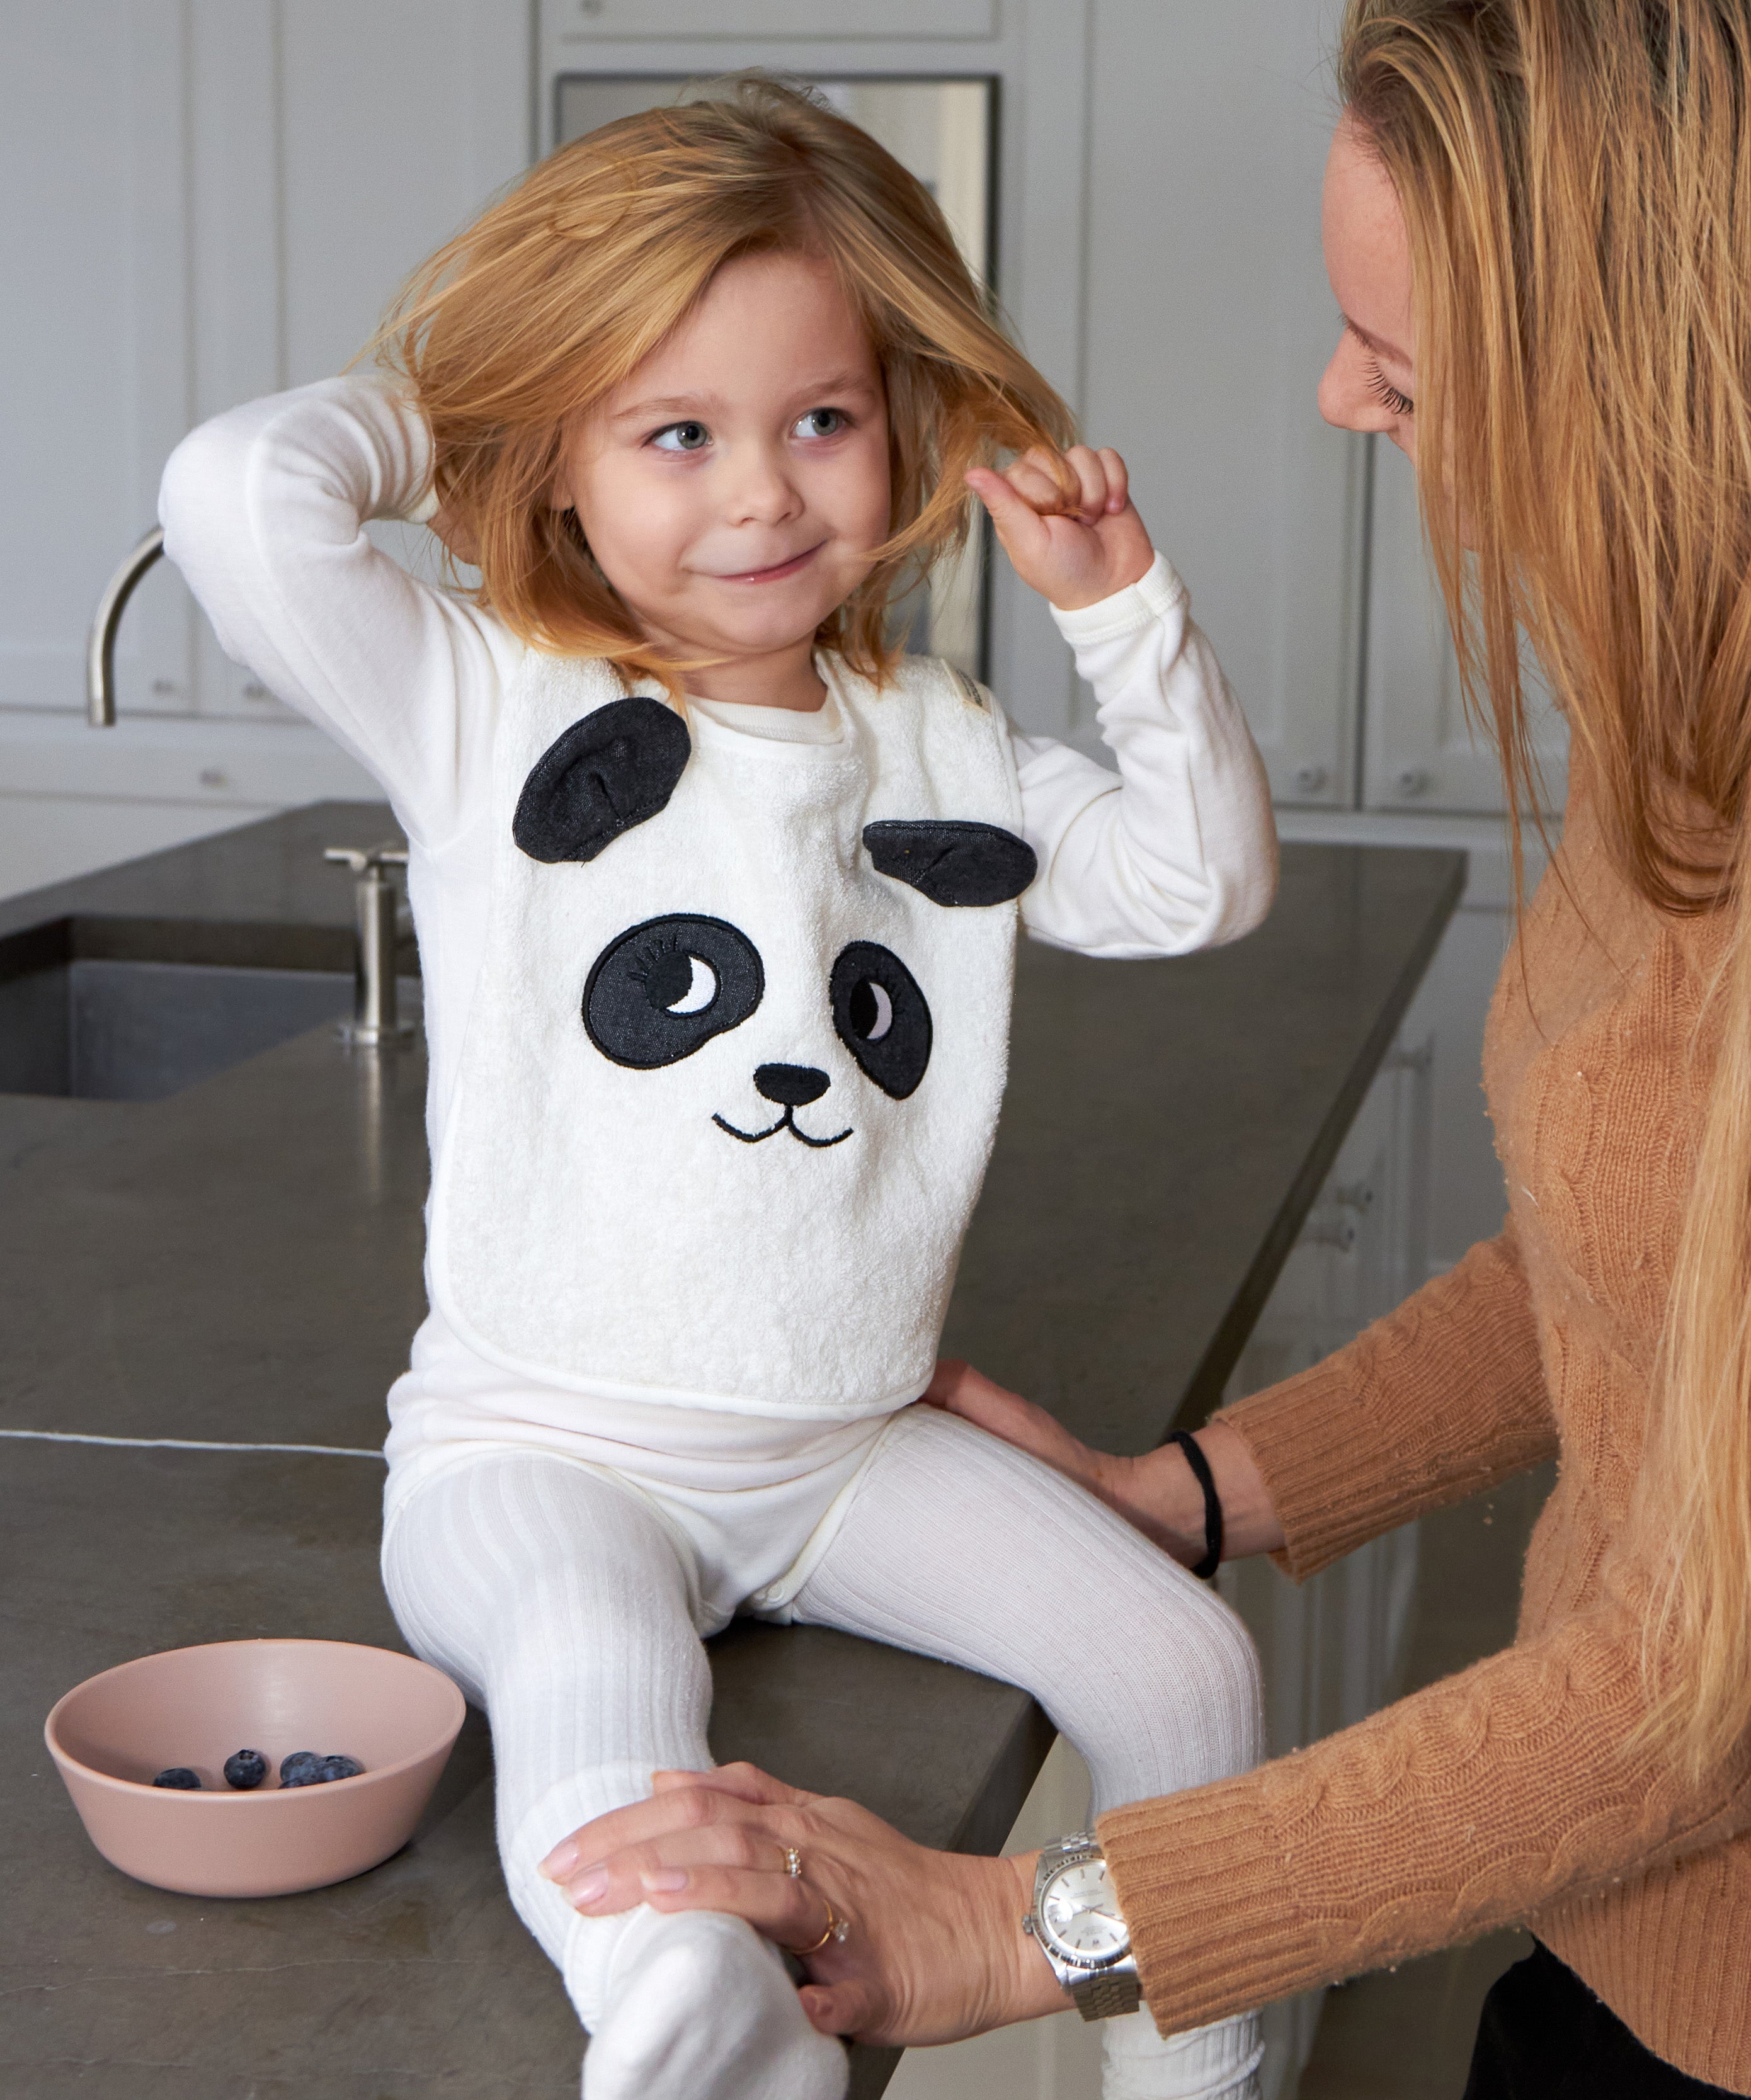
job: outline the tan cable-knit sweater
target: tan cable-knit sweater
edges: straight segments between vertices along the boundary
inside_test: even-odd
[[[1286,1568],[1299,1579],[1422,1511],[1461,1500],[1554,1452],[1560,1476],[1531,1543],[1514,1647],[1339,1734],[1242,1778],[1112,1812],[1099,1825],[1155,2017],[1167,2032],[1523,1920],[1660,2056],[1693,2076],[1751,2095],[1751,1748],[1696,1790],[1682,1785],[1655,1756],[1621,1750],[1644,1708],[1638,1648],[1651,1580],[1665,1543],[1657,1524],[1631,1520],[1632,1490],[1643,1461],[1650,1378],[1712,1061],[1707,1030],[1689,1055],[1705,981],[1720,955],[1720,922],[1662,918],[1628,889],[1607,860],[1578,772],[1558,864],[1537,894],[1498,985],[1486,1044],[1485,1079],[1511,1206],[1506,1229],[1327,1362],[1227,1411],[1262,1471],[1286,1531]]]

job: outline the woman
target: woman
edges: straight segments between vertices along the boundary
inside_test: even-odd
[[[1516,1645],[1341,1734],[1247,1776],[1108,1814],[1099,1831],[1151,2011],[1165,2033],[1525,1919],[1540,1948],[1496,1987],[1480,2029],[1470,2094],[1751,2093],[1751,966],[1746,808],[1751,753],[1751,4],[1732,0],[1352,0],[1340,55],[1344,101],[1324,200],[1328,266],[1346,326],[1320,393],[1329,421],[1386,435],[1412,454],[1468,688],[1488,704],[1515,808],[1530,771],[1515,632],[1523,626],[1571,721],[1574,761],[1563,842],[1497,987],[1485,1074],[1509,1187],[1506,1229],[1327,1363],[1230,1409],[1200,1436],[1233,1553],[1271,1550],[1298,1579],[1389,1528],[1559,1454],[1560,1480],[1532,1541]],[[654,1800],[586,1828],[549,1865],[586,1906],[726,1908],[800,1947],[836,1917],[853,1929],[811,1957],[805,2001],[817,2026],[890,2040],[940,2040],[1063,2005],[1041,1949],[1019,1932],[1034,1864],[924,1854],[850,1804],[811,1799],[745,1769],[669,1778]],[[1205,1495],[1176,1446],[1129,1462],[1086,1450],[1027,1404],[947,1366],[933,1397],[1055,1462],[1187,1561],[1202,1551]]]

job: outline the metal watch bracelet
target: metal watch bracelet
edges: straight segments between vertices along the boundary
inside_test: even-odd
[[[1104,1871],[1104,1854],[1094,1833],[1079,1833],[1043,1849],[1037,1866],[1032,1907],[1022,1921],[1024,1931],[1036,1940],[1059,1984],[1071,1997],[1085,2022],[1124,2015],[1136,2011],[1141,2002],[1140,1980],[1127,1933],[1124,1952],[1096,1961],[1077,1957],[1072,1949],[1061,1955],[1041,1912],[1042,1900],[1051,1882],[1066,1868],[1098,1860]]]

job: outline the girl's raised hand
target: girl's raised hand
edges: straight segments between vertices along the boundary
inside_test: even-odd
[[[1129,497],[1127,470],[1116,450],[1077,445],[1060,456],[1034,447],[1002,472],[984,467],[968,471],[966,483],[986,505],[999,540],[1022,580],[1061,611],[1086,607],[1141,580],[1154,560],[1149,534]]]

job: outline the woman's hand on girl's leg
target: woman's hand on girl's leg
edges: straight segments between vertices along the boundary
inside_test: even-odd
[[[1182,1449],[1166,1445],[1133,1458],[1102,1452],[1081,1442],[1043,1408],[1000,1386],[964,1361],[940,1361],[924,1399],[1037,1458],[1097,1496],[1182,1564],[1195,1568],[1206,1553],[1204,1493]],[[1244,1442],[1219,1418],[1197,1432],[1197,1439],[1211,1469],[1223,1510],[1226,1559],[1277,1550],[1285,1536],[1264,1480]]]
[[[1079,1440],[1045,1409],[1000,1386],[964,1360],[940,1360],[923,1398],[928,1404],[958,1416],[1051,1466],[1135,1522],[1128,1507],[1129,1478],[1136,1462],[1098,1450]]]
[[[657,1773],[652,1799],[595,1820],[557,1846],[542,1867],[585,1915],[605,1916],[645,1904],[659,1912],[705,1909],[738,1915],[782,1948],[809,1948],[801,2002],[818,2031],[894,2046],[939,2043],[1064,2008],[1067,2001],[1037,1946],[1020,1929],[1032,1899],[1034,1856],[993,1860],[934,1851],[915,1844],[856,1803],[794,1789],[748,1764],[705,1771]],[[834,1920],[847,1927],[842,1941],[831,1936]]]

